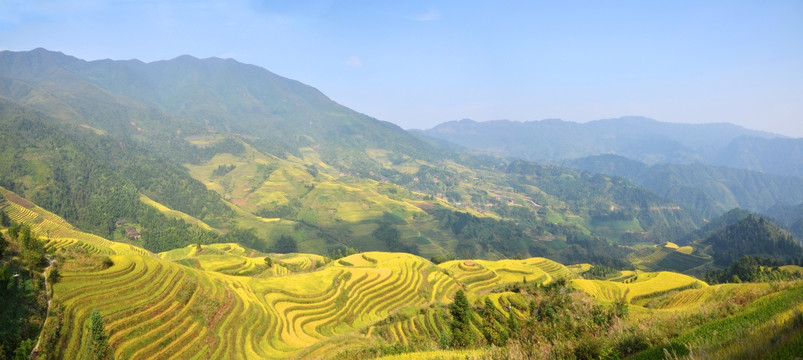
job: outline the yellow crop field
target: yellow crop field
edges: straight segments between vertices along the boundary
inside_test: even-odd
[[[518,260],[450,262],[440,267],[411,254],[374,252],[355,254],[319,267],[325,259],[317,255],[303,254],[274,255],[257,253],[234,244],[204,245],[200,252],[193,246],[162,253],[157,257],[134,254],[112,255],[113,266],[99,271],[63,271],[61,280],[53,287],[54,297],[64,306],[63,330],[57,347],[58,357],[78,353],[87,342],[83,330],[92,309],[98,309],[104,317],[117,358],[282,358],[300,356],[331,355],[350,346],[361,346],[377,337],[406,343],[413,336],[434,336],[445,329],[443,307],[428,307],[427,304],[449,303],[462,282],[473,296],[495,285],[520,281],[524,275],[543,281],[573,273],[561,265],[542,258]],[[269,277],[232,276],[253,267],[264,266],[264,256],[273,257],[275,269],[290,266],[302,272]],[[407,320],[373,330],[374,324],[392,313],[418,308],[427,309],[422,312],[414,311]],[[509,295],[493,294],[495,304],[510,304]],[[180,265],[184,259],[193,259],[201,265],[198,269]]]
[[[692,246],[690,246],[686,245],[688,246],[683,246],[678,248],[677,251],[684,254],[692,254],[692,253],[694,250]]]
[[[153,200],[144,194],[140,194],[139,198],[141,202],[142,202],[155,208],[164,214],[168,217],[181,220],[189,224],[195,225],[200,227],[206,230],[210,230],[212,229],[209,225],[198,219],[180,211],[174,210],[167,207]]]
[[[724,300],[728,299],[755,298],[768,292],[771,288],[769,284],[765,283],[746,283],[744,284],[722,284],[714,285],[697,289],[688,289],[680,292],[662,301],[657,307],[661,309],[686,309],[693,308],[707,302]]]
[[[575,279],[571,281],[572,286],[587,293],[600,300],[611,301],[616,301],[622,299],[629,303],[638,303],[655,295],[674,290],[683,290],[691,288],[707,287],[707,284],[695,278],[681,274],[669,272],[658,272],[654,273],[640,273],[626,283],[621,282],[598,280]]]
[[[212,145],[225,139],[228,136],[224,134],[203,134],[205,135],[200,135],[185,137],[186,141],[196,146],[200,147],[204,147]]]
[[[568,269],[579,275],[591,269],[592,265],[587,263],[584,263],[580,264],[575,264],[566,266]]]
[[[708,257],[705,257],[692,254],[693,250],[691,246],[678,247],[675,243],[668,242],[665,246],[645,246],[637,248],[634,252],[628,255],[628,260],[636,266],[639,270],[648,271],[654,271],[658,269],[670,269],[676,271],[683,272],[702,265],[712,260]]]
[[[32,230],[45,241],[47,247],[61,248],[71,246],[80,246],[90,253],[105,254],[136,254],[150,256],[148,251],[136,246],[110,241],[99,236],[82,232],[78,230],[58,216],[40,207],[4,188],[0,187],[0,194],[3,198],[0,202],[0,208],[8,214],[10,218],[16,222],[30,225]]]
[[[159,258],[184,264],[190,263],[203,270],[231,275],[259,276],[261,277],[286,275],[293,272],[306,271],[312,270],[325,263],[326,259],[322,256],[313,254],[267,254],[244,248],[240,245],[235,243],[219,243],[217,244],[203,245],[199,251],[195,245],[168,251],[159,254]],[[265,257],[270,257],[273,261],[273,265],[269,270],[265,262]]]
[[[500,260],[496,261],[476,260],[454,260],[443,263],[437,266],[443,269],[462,285],[466,291],[477,293],[486,292],[504,283],[521,282],[525,280],[545,284],[559,278],[570,279],[577,276],[574,272],[559,263],[543,258],[531,258],[522,260]]]
[[[793,265],[783,265],[785,266],[781,266],[780,269],[790,272],[803,273],[803,266]]]
[[[427,260],[408,254],[374,252],[354,255],[325,265],[325,257],[309,254],[264,254],[233,244],[205,244],[200,251],[193,245],[155,255],[134,246],[114,242],[78,231],[61,219],[5,191],[2,206],[14,219],[38,226],[39,231],[51,231],[49,245],[58,248],[81,246],[93,253],[110,255],[113,265],[103,270],[88,270],[77,267],[65,267],[53,289],[53,299],[63,305],[62,328],[55,356],[64,357],[79,353],[86,342],[84,329],[91,311],[97,309],[102,313],[117,358],[284,358],[300,355],[328,354],[348,346],[356,346],[371,341],[370,336],[359,332],[401,308],[449,301],[458,287],[457,282]],[[410,328],[442,331],[443,323],[431,317],[430,325],[408,321]],[[267,271],[264,260],[267,255],[274,260],[274,268]],[[491,269],[503,269],[507,265],[486,262]],[[55,326],[56,317],[49,317],[44,326]],[[192,260],[198,268],[180,265],[185,260]],[[399,327],[399,334],[409,334],[410,330]],[[250,272],[257,276],[233,276]],[[268,273],[281,276],[261,277]]]

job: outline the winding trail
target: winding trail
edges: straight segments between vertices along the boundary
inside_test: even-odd
[[[48,280],[48,275],[49,271],[52,267],[55,260],[51,258],[47,258],[48,263],[48,267],[45,268],[42,273],[45,280],[46,293],[47,303],[47,307],[46,316],[43,322],[43,325],[38,338],[37,343],[30,355],[30,359],[34,360],[38,357],[39,353],[39,348],[41,341],[42,336],[44,332],[44,325],[49,315],[51,304],[50,288]]]

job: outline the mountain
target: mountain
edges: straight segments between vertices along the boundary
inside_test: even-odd
[[[152,250],[164,249],[174,240],[180,244],[191,239],[186,235],[190,225],[183,222],[169,219],[151,207],[139,202],[141,194],[156,199],[172,208],[211,223],[226,224],[235,214],[223,201],[221,197],[190,176],[186,170],[162,154],[133,141],[101,135],[83,127],[65,125],[41,114],[0,99],[0,169],[0,185],[18,192],[64,217],[86,231],[106,237],[114,237],[116,220],[126,219],[144,226],[142,244]]]
[[[735,208],[718,217],[713,219],[698,229],[689,233],[677,241],[678,244],[685,245],[701,241],[709,237],[715,233],[723,229],[750,216],[754,216],[754,214],[746,210]]]
[[[628,182],[554,166],[545,167],[470,154],[461,148],[415,135],[338,105],[313,88],[254,66],[223,59],[198,59],[187,56],[149,63],[137,61],[86,61],[40,48],[29,52],[0,52],[0,125],[5,128],[0,163],[12,170],[0,174],[0,184],[62,216],[88,232],[142,246],[151,251],[164,251],[193,243],[236,242],[261,251],[291,248],[324,255],[362,250],[403,251],[425,255],[497,258],[528,254],[602,263],[621,261],[628,251],[609,242],[663,242],[698,227],[699,217]],[[118,220],[131,222],[141,237],[132,240],[114,227]]]
[[[728,144],[712,161],[716,164],[737,168],[742,168],[762,172],[803,177],[803,139],[799,138],[795,139],[768,139],[746,136],[740,136]]]
[[[237,134],[249,138],[254,145],[267,152],[283,157],[287,154],[300,156],[299,148],[309,147],[320,149],[321,155],[330,165],[347,167],[368,161],[362,152],[366,148],[385,148],[421,158],[431,156],[433,147],[408,135],[398,126],[371,118],[337,104],[312,87],[274,74],[262,68],[219,58],[201,59],[185,56],[170,60],[145,63],[136,60],[126,61],[101,60],[88,62],[60,53],[37,49],[29,52],[0,52],[0,78],[5,84],[0,86],[0,95],[36,109],[116,134],[140,133],[145,137],[182,131],[187,135],[188,129],[174,125],[186,122],[213,131]],[[332,148],[338,148],[337,152],[327,152]]]
[[[784,261],[797,258],[803,255],[803,249],[800,242],[796,241],[785,231],[779,228],[775,224],[761,216],[750,215],[725,227],[701,241],[701,244],[710,245],[712,256],[716,265],[727,266],[744,255],[765,257]]]
[[[661,269],[671,270],[717,282],[731,282],[732,267],[743,267],[747,264],[757,263],[768,267],[755,272],[750,268],[750,277],[746,277],[744,272],[738,276],[747,281],[767,281],[775,276],[785,276],[776,269],[781,264],[797,264],[803,257],[803,244],[769,219],[742,209],[733,209],[680,238],[675,241],[659,245],[636,245],[627,257],[636,269],[644,271],[655,271]]]
[[[797,205],[779,204],[766,210],[763,213],[778,222],[786,226],[797,239],[803,239],[803,202]]]
[[[581,124],[552,119],[539,121],[519,122],[504,120],[480,122],[465,120],[446,122],[426,131],[414,130],[414,132],[449,141],[474,150],[534,161],[561,162],[595,155],[619,155],[651,165],[658,164],[686,164],[699,163],[738,168],[782,175],[801,176],[803,161],[803,139],[789,139],[776,134],[746,129],[729,123],[687,124],[665,123],[642,117],[623,117],[614,119],[599,120]]]
[[[688,163],[705,160],[714,157],[735,138],[742,136],[769,138],[778,137],[773,134],[750,130],[728,123],[704,124],[683,124],[665,123],[642,117],[622,117],[622,118],[593,121],[582,124],[553,119],[540,121],[518,122],[505,120],[478,122],[469,119],[444,123],[422,132],[429,136],[447,140],[471,148],[536,161],[550,161],[571,159],[602,154],[617,154],[649,164],[660,163]]]
[[[582,170],[614,176],[620,176],[648,189],[658,195],[671,200],[710,219],[718,216],[732,208],[741,208],[756,212],[763,211],[777,204],[796,203],[803,202],[803,178],[770,174],[748,170],[718,166],[706,165],[699,163],[683,165],[677,164],[658,164],[649,166],[640,162],[615,155],[600,155],[568,161],[564,164]]]

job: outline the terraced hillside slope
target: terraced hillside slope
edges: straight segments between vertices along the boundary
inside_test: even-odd
[[[710,286],[696,279],[675,273],[639,273],[612,281],[584,280],[573,270],[545,258],[514,260],[453,260],[437,265],[411,254],[379,252],[358,253],[334,260],[315,255],[297,254],[265,254],[233,244],[191,246],[155,255],[130,244],[120,244],[74,230],[66,221],[4,189],[0,208],[14,220],[25,223],[48,235],[43,240],[59,265],[59,277],[52,290],[53,305],[44,325],[46,334],[39,351],[55,358],[71,358],[84,352],[91,341],[86,331],[91,313],[96,310],[101,314],[116,358],[289,358],[368,357],[400,351],[447,350],[446,355],[468,354],[450,350],[449,344],[435,341],[451,333],[450,304],[459,291],[465,292],[476,310],[475,330],[481,337],[487,327],[505,323],[482,316],[507,316],[523,324],[539,318],[535,309],[541,306],[579,306],[584,303],[603,309],[621,301],[639,318],[652,316],[661,319],[673,316],[666,309],[692,315],[696,306],[713,306],[736,299],[742,307],[766,296],[798,299],[802,283],[773,286],[757,284]],[[768,298],[774,309],[760,324],[774,333],[796,334],[792,322],[800,302],[779,304]],[[486,347],[472,353],[484,357],[496,355]],[[572,296],[571,288],[584,291]],[[422,352],[421,357],[439,354]],[[488,343],[501,338],[488,337]],[[588,266],[577,266],[578,273]]]
[[[62,271],[61,280],[54,287],[54,296],[63,308],[62,336],[55,348],[56,357],[63,357],[80,352],[87,340],[80,330],[92,310],[97,309],[102,313],[110,334],[110,342],[118,358],[277,358],[297,356],[320,356],[377,341],[373,329],[379,321],[406,307],[427,307],[433,304],[449,302],[458,288],[476,284],[466,277],[451,277],[428,261],[411,255],[395,253],[361,253],[329,263],[317,269],[262,278],[226,275],[232,267],[217,267],[208,261],[198,260],[206,271],[180,265],[181,259],[174,262],[136,255],[111,255],[113,266],[99,271]],[[546,260],[534,259],[520,265],[529,273],[549,274],[536,265]],[[401,326],[393,339],[403,342],[409,331]],[[236,259],[217,258],[219,262],[241,265]],[[428,325],[413,322],[406,325],[425,330]],[[444,326],[440,321],[431,331]],[[294,263],[293,257],[282,262]],[[212,255],[198,255],[202,259]]]

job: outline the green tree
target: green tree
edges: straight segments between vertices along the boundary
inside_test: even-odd
[[[0,227],[7,227],[11,225],[11,220],[7,213],[3,212],[5,211],[0,210]]]
[[[482,311],[482,316],[483,320],[482,325],[482,333],[488,343],[497,346],[503,346],[507,340],[507,334],[500,327],[496,318],[496,310],[490,298],[486,298],[484,304]]]
[[[35,343],[33,339],[26,339],[20,343],[19,347],[14,351],[14,360],[28,360],[35,346]]]
[[[474,334],[471,328],[471,311],[472,311],[467,298],[463,290],[458,290],[455,296],[454,301],[450,306],[450,312],[452,316],[451,330],[452,332],[452,346],[459,348],[466,347],[473,343],[474,339]]]
[[[8,245],[7,241],[3,235],[1,233],[0,235],[0,259],[3,259],[3,255]]]
[[[113,359],[113,352],[111,347],[108,342],[109,338],[109,334],[105,329],[101,314],[96,308],[90,315],[89,333],[90,337],[89,345],[85,355],[85,359],[100,360],[104,360]]]
[[[32,269],[42,264],[45,252],[43,243],[38,239],[35,233],[31,230],[30,226],[26,224],[21,227],[17,238],[22,246],[21,253],[23,261],[28,267]]]
[[[273,247],[273,251],[277,253],[293,253],[298,252],[297,242],[294,238],[288,235],[281,235],[277,240]]]
[[[269,257],[265,257],[264,262],[265,260],[265,264],[268,268],[272,268],[273,264],[273,262],[271,258]]]
[[[510,309],[509,314],[508,323],[509,333],[511,337],[515,337],[521,331],[521,327],[513,311],[511,310]]]
[[[191,237],[195,240],[196,250],[199,253],[202,249],[202,244],[204,236],[204,232],[198,227],[194,227],[190,229]]]

